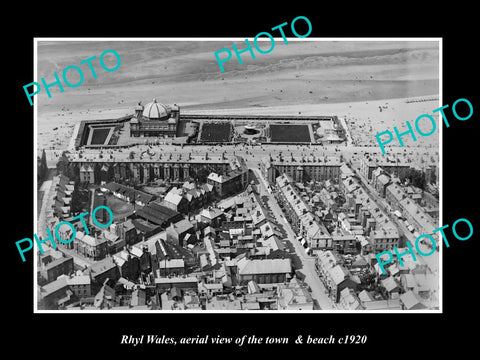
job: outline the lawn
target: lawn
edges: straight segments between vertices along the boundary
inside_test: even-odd
[[[270,136],[272,142],[290,142],[294,143],[307,142],[307,143],[311,141],[309,132],[308,125],[270,125]]]
[[[231,123],[227,122],[218,122],[214,123],[204,123],[202,127],[200,141],[203,142],[230,142],[231,140],[232,130]]]

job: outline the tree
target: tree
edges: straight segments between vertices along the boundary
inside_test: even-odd
[[[68,165],[69,163],[67,158],[64,153],[62,155],[59,159],[56,165],[57,170],[59,174],[64,174],[62,175],[68,176]]]
[[[205,183],[207,180],[207,178],[211,172],[208,168],[204,167],[203,167],[196,171],[196,180],[200,183]]]

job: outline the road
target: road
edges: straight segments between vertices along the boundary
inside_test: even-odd
[[[363,176],[359,171],[357,173],[365,190],[371,195],[382,211],[388,215],[390,220],[392,220],[400,231],[415,249],[416,243],[416,236],[406,228],[405,224],[401,221],[390,211],[386,208],[387,204],[386,200],[380,197],[376,191]],[[439,250],[437,246],[437,251],[428,256],[421,256],[416,250],[416,257],[422,264],[426,264],[433,273],[438,275],[439,257]],[[432,246],[428,240],[418,241],[418,246],[421,252],[427,254],[431,252]]]
[[[292,145],[286,144],[236,144],[210,145],[186,145],[182,146],[170,144],[144,145],[138,145],[128,149],[139,153],[149,149],[149,145],[155,151],[164,153],[193,154],[203,155],[206,153],[219,153],[223,152],[227,155],[238,155],[246,158],[252,158],[258,161],[270,154],[275,155],[281,153],[285,156],[292,154],[295,156],[325,156],[334,155],[338,156],[342,155],[345,160],[360,161],[361,157],[366,153],[375,154],[381,154],[379,146],[354,146],[343,143],[338,145],[333,144],[327,145],[323,145],[296,144]],[[396,146],[388,147],[388,154],[405,154],[413,156],[421,154],[427,154],[434,155],[439,152],[437,148],[409,148]],[[87,148],[81,150],[85,154],[98,154],[100,150],[98,149]],[[102,154],[107,154],[115,150],[104,150]]]
[[[412,244],[415,244],[416,237],[406,228],[405,224],[401,221],[394,215],[392,211],[388,210],[386,200],[381,197],[377,192],[375,188],[372,187],[364,176],[358,171],[356,171],[357,176],[358,176],[363,187],[373,199],[379,207],[397,227],[400,231],[400,235],[404,235],[407,240]]]
[[[253,171],[259,180],[259,190],[260,196],[267,196],[269,206],[278,223],[283,226],[288,236],[288,240],[293,246],[297,255],[300,259],[303,265],[301,271],[305,276],[305,281],[311,289],[312,297],[316,299],[322,310],[328,310],[335,309],[335,306],[331,299],[328,297],[326,289],[318,276],[315,269],[315,259],[307,254],[304,248],[296,238],[296,236],[290,225],[286,220],[274,196],[267,191],[267,187],[268,185],[258,169],[252,166],[249,166]],[[248,165],[255,165],[253,164],[247,164]]]

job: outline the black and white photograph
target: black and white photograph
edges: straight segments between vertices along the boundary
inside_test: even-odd
[[[184,355],[247,353],[260,357],[311,352],[320,356],[390,356],[392,352],[426,355],[454,344],[470,348],[475,335],[461,324],[474,320],[475,297],[473,293],[478,231],[475,177],[477,94],[472,88],[476,75],[470,22],[457,19],[463,27],[454,27],[452,19],[430,26],[422,11],[404,6],[388,17],[371,14],[353,17],[310,9],[261,12],[249,7],[235,14],[230,11],[180,18],[180,11],[153,10],[148,17],[133,7],[132,16],[93,15],[77,27],[64,21],[37,26],[9,40],[18,55],[8,71],[13,114],[5,117],[4,136],[5,228],[9,278],[15,279],[11,313],[19,316],[7,342],[20,346],[25,328],[37,329],[43,335],[31,341],[36,357],[47,358],[51,348],[96,356]]]
[[[439,253],[442,241],[440,234],[415,242],[421,234],[431,234],[439,227],[440,193],[439,132],[434,121],[415,118],[440,107],[440,39],[290,39],[286,45],[281,38],[256,43],[260,49],[275,47],[270,54],[240,53],[242,64],[234,58],[224,64],[224,73],[213,55],[216,50],[245,47],[252,42],[203,40],[55,41],[37,38],[37,78],[61,73],[66,84],[81,84],[71,88],[54,85],[37,95],[38,218],[36,235],[43,240],[37,254],[37,310],[103,311],[401,311],[435,311],[441,309]],[[395,127],[402,130],[397,139],[377,141],[375,135]],[[97,54],[91,61],[94,73],[83,60]],[[408,134],[407,119],[417,128]]]

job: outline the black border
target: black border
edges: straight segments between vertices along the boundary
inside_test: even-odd
[[[5,68],[8,75],[4,119],[4,134],[15,133],[15,142],[9,142],[10,135],[4,137],[3,190],[8,195],[4,203],[5,255],[7,265],[4,277],[4,316],[13,315],[12,320],[3,326],[14,328],[8,332],[7,347],[17,350],[24,348],[27,342],[39,358],[78,353],[86,357],[118,353],[124,356],[149,352],[159,355],[209,351],[211,356],[220,356],[232,351],[269,355],[290,350],[298,354],[308,350],[315,357],[330,354],[368,354],[372,356],[387,356],[398,353],[408,358],[460,345],[464,352],[474,344],[474,331],[467,329],[474,317],[476,304],[475,257],[478,247],[479,221],[473,205],[478,198],[476,175],[475,129],[479,108],[475,82],[478,78],[476,48],[474,9],[460,3],[454,4],[448,10],[423,9],[417,4],[385,3],[377,8],[364,3],[352,6],[345,3],[333,10],[320,3],[308,8],[294,9],[286,4],[265,11],[243,4],[201,5],[198,10],[186,5],[167,10],[163,4],[143,5],[117,3],[122,9],[84,4],[85,8],[53,10],[49,8],[31,9],[22,21],[20,34],[13,29],[3,29],[7,39],[5,48],[11,55]],[[14,242],[33,233],[32,161],[33,157],[33,109],[26,101],[22,86],[33,80],[33,37],[222,37],[241,36],[249,37],[301,15],[308,17],[313,25],[312,37],[443,37],[443,104],[451,104],[458,98],[468,98],[474,106],[474,117],[464,122],[452,120],[450,128],[443,128],[443,224],[450,224],[462,217],[471,220],[475,230],[472,238],[464,242],[453,240],[449,249],[444,248],[443,271],[444,314],[153,314],[33,314],[33,260],[21,263]],[[234,337],[245,335],[290,337],[290,345],[214,346],[119,346],[121,334],[155,334],[175,336],[217,335]],[[368,335],[367,344],[346,346],[326,345],[295,346],[293,341],[299,334],[316,336]]]

